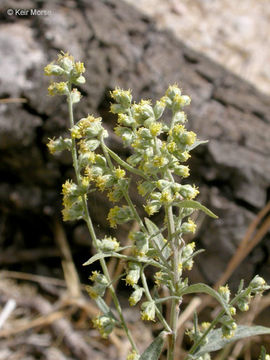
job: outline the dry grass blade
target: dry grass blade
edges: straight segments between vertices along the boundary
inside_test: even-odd
[[[75,266],[73,261],[72,256],[70,249],[63,227],[59,221],[55,219],[54,226],[54,232],[55,240],[61,252],[62,261],[62,265],[65,279],[67,284],[68,291],[72,297],[81,297],[81,290],[79,277]]]
[[[60,319],[61,318],[65,317],[66,313],[67,312],[61,311],[55,311],[47,315],[41,316],[29,322],[28,319],[25,323],[18,325],[14,326],[10,329],[7,329],[0,331],[0,338],[3,337],[7,337],[15,335],[21,332],[23,332],[36,327],[40,327],[49,325],[54,322]]]
[[[27,99],[23,98],[3,98],[5,99],[0,99],[0,103],[8,104],[9,103],[26,103],[27,101]]]

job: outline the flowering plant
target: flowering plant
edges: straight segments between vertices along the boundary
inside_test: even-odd
[[[189,284],[188,278],[183,278],[183,271],[192,270],[194,258],[200,251],[196,251],[194,242],[189,243],[184,240],[184,235],[196,233],[196,225],[191,217],[195,210],[201,210],[214,219],[218,217],[196,200],[199,190],[195,186],[181,181],[189,176],[189,167],[185,165],[190,156],[190,152],[205,141],[199,141],[195,133],[186,129],[187,117],[182,108],[190,104],[190,97],[183,94],[177,85],[169,86],[164,96],[153,105],[150,100],[142,100],[138,103],[133,102],[131,92],[117,88],[111,92],[112,99],[111,112],[117,115],[117,125],[113,131],[122,139],[123,145],[133,148],[133,154],[125,160],[121,158],[107,146],[105,140],[108,136],[107,130],[103,127],[101,118],[89,115],[74,123],[73,106],[81,100],[81,94],[75,86],[85,84],[83,63],[74,61],[73,57],[68,54],[62,53],[55,62],[45,67],[45,74],[49,76],[53,75],[62,77],[64,81],[52,83],[49,87],[49,95],[65,95],[68,104],[70,123],[70,136],[50,140],[48,146],[51,153],[66,150],[71,152],[75,174],[75,180],[67,180],[63,185],[63,220],[68,221],[82,219],[86,222],[96,253],[83,265],[89,265],[99,260],[102,272],[94,271],[90,277],[91,285],[87,286],[88,293],[97,303],[103,314],[92,321],[103,337],[107,337],[115,327],[123,327],[132,348],[126,359],[158,359],[167,340],[167,360],[173,360],[177,335],[179,313],[183,297],[188,294],[205,293],[214,297],[221,304],[221,310],[212,322],[199,324],[196,314],[194,314],[194,327],[186,331],[193,344],[184,359],[210,360],[210,353],[223,347],[230,342],[243,337],[270,332],[268,328],[237,326],[235,319],[237,308],[241,311],[247,311],[252,297],[270,288],[258,274],[245,289],[242,282],[237,292],[232,299],[228,286],[222,286],[217,291],[205,284]],[[105,261],[109,257],[114,257],[126,262],[126,270],[122,275],[131,290],[129,299],[130,307],[140,303],[141,319],[147,321],[159,321],[164,329],[141,355],[124,318],[120,303]],[[96,190],[106,193],[111,203],[118,203],[110,209],[107,218],[112,228],[127,222],[136,221],[139,229],[130,233],[129,237],[132,241],[132,253],[128,255],[122,251],[127,248],[121,245],[117,239],[109,235],[102,239],[97,238],[88,207],[88,194]],[[132,176],[136,176],[138,193],[144,198],[144,210],[148,217],[141,218],[130,196],[130,181]],[[149,266],[155,268],[155,287],[150,290],[144,271]],[[158,212],[164,215],[164,227],[160,229],[149,217]],[[103,299],[106,290],[111,293],[116,311],[112,311]],[[166,108],[172,113],[170,124],[162,121],[162,116]],[[170,309],[170,315],[166,319],[163,305]],[[168,296],[162,297],[162,289],[167,289]],[[270,358],[262,351],[261,360]]]

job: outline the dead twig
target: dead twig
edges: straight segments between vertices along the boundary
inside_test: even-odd
[[[57,220],[55,220],[54,225],[54,232],[55,240],[58,246],[61,253],[62,260],[62,264],[64,275],[66,281],[69,294],[73,297],[81,297],[81,290],[79,277],[75,266],[73,261],[72,256],[70,249],[62,224]]]

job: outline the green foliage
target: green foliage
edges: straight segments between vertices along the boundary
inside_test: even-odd
[[[214,213],[195,199],[199,193],[198,188],[186,181],[191,171],[186,163],[190,156],[190,151],[207,141],[199,141],[195,132],[186,130],[187,117],[183,110],[191,101],[188,95],[183,94],[177,85],[170,86],[162,97],[153,104],[150,100],[133,101],[131,90],[124,90],[117,88],[111,92],[112,99],[111,112],[117,115],[117,125],[114,130],[116,135],[122,139],[123,145],[133,148],[133,154],[125,161],[107,147],[105,140],[108,135],[101,118],[89,115],[74,122],[73,106],[80,102],[81,94],[75,86],[85,84],[83,63],[75,61],[69,54],[61,53],[56,61],[45,67],[45,76],[59,76],[62,81],[52,82],[48,89],[50,96],[61,95],[67,98],[70,123],[70,135],[66,138],[51,139],[48,144],[49,152],[69,151],[72,157],[75,174],[75,179],[66,181],[62,188],[64,221],[85,220],[96,253],[82,265],[90,265],[99,260],[102,272],[93,271],[90,277],[91,285],[86,286],[88,293],[96,302],[102,314],[93,320],[94,327],[98,329],[103,337],[107,337],[116,327],[123,327],[131,346],[127,360],[149,359],[156,360],[160,357],[165,341],[167,340],[167,360],[173,360],[177,333],[177,324],[181,303],[186,294],[205,293],[215,298],[222,305],[222,310],[212,322],[199,324],[197,316],[194,317],[194,328],[187,332],[193,344],[185,359],[210,359],[209,353],[220,349],[230,342],[252,335],[270,333],[268,328],[237,326],[235,319],[236,307],[241,311],[248,310],[251,298],[269,288],[261,277],[255,276],[247,288],[241,284],[237,293],[232,299],[228,286],[222,286],[217,291],[205,284],[197,284],[189,285],[188,278],[183,278],[183,270],[192,270],[194,259],[202,250],[195,251],[195,242],[186,243],[184,235],[196,233],[196,224],[192,218],[194,211],[200,210],[212,218],[218,218]],[[129,306],[140,305],[142,321],[159,321],[164,330],[158,335],[141,356],[126,322],[113,284],[118,278],[110,277],[106,262],[111,256],[127,263],[122,276],[130,291]],[[130,254],[125,253],[128,246],[122,246],[116,238],[109,236],[102,239],[97,238],[88,207],[88,194],[94,191],[104,192],[113,204],[107,216],[110,226],[114,228],[127,222],[137,222],[138,230],[131,232],[129,236],[132,243]],[[138,178],[137,189],[144,202],[143,207],[148,216],[141,218],[130,196],[130,185],[133,174]],[[150,291],[145,275],[145,268],[152,265],[156,270],[154,288]],[[116,312],[112,311],[103,299],[106,291],[110,291]],[[163,218],[163,224],[161,228],[148,218],[159,212]],[[161,120],[165,109],[172,115],[170,125]],[[171,313],[167,320],[162,310],[162,303],[169,305]],[[262,349],[261,360],[268,360],[268,356]],[[162,287],[170,296],[163,297]]]

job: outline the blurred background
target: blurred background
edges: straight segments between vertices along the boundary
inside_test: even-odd
[[[107,143],[124,158],[132,154],[130,149],[123,149],[120,142],[112,133],[116,118],[108,113],[110,104],[109,91],[117,87],[132,88],[135,101],[144,98],[157,99],[163,95],[169,84],[178,83],[186,94],[191,95],[192,103],[188,110],[189,126],[202,140],[209,139],[209,143],[196,149],[190,162],[191,182],[200,187],[200,200],[220,217],[216,221],[197,214],[198,230],[194,237],[197,247],[206,249],[205,253],[199,255],[190,277],[191,282],[204,282],[213,285],[229,282],[232,291],[236,291],[240,280],[250,281],[257,272],[270,282],[269,204],[270,196],[270,91],[269,32],[270,2],[250,0],[236,2],[232,0],[145,0],[129,1],[111,0],[57,1],[3,0],[0,5],[0,239],[0,297],[1,315],[6,305],[10,305],[9,317],[0,323],[0,359],[50,359],[125,359],[128,347],[121,332],[117,332],[107,340],[101,340],[96,330],[90,329],[91,319],[98,311],[83,290],[92,269],[81,265],[93,254],[87,230],[82,222],[63,223],[61,217],[61,184],[73,176],[71,161],[67,153],[52,157],[45,146],[49,138],[67,134],[68,122],[66,105],[61,97],[53,98],[47,96],[48,79],[43,74],[43,67],[55,59],[60,50],[71,53],[76,59],[85,62],[87,83],[79,88],[84,98],[75,111],[77,120],[90,113],[103,117],[105,126],[111,133]],[[90,211],[99,237],[110,233],[126,244],[129,227],[124,226],[112,231],[104,217],[111,205],[103,194],[93,193],[89,201]],[[126,303],[130,292],[120,281],[118,287],[127,318],[143,349],[150,343],[152,334],[148,326],[139,322],[139,310],[131,313]],[[260,337],[229,348],[219,359],[257,359],[261,343],[268,347],[269,337]],[[256,299],[249,315],[240,320],[244,323],[258,323],[269,327],[269,295],[264,300]],[[211,318],[216,310],[216,305],[199,299],[196,306],[203,319]],[[189,345],[185,340],[184,329],[191,324],[189,317],[181,329],[179,336],[184,338],[183,349],[179,353],[180,360]],[[133,199],[143,216],[142,199],[133,195]],[[161,224],[161,214],[152,219]],[[112,273],[118,264],[110,263]],[[149,271],[149,282],[153,274]]]

